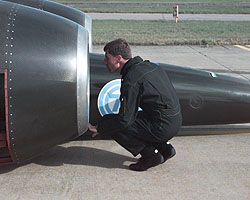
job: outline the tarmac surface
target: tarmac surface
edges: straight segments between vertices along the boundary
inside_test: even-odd
[[[120,20],[174,20],[173,16],[172,14],[156,13],[152,14],[148,13],[85,13],[88,14],[94,20],[109,20],[113,19]],[[194,20],[213,21],[250,21],[250,14],[179,14],[179,20]]]
[[[131,46],[132,50],[133,56],[140,55],[144,59],[148,59],[155,62],[160,62],[175,65],[210,71],[227,75],[250,79],[250,45],[242,46],[238,45],[232,46],[192,46]],[[103,46],[93,46],[93,53],[103,53]]]
[[[1,185],[0,189],[1,199],[10,200],[56,200],[60,199],[71,200],[150,200],[163,200],[161,199],[173,200],[249,200],[250,194],[250,162],[249,158],[250,152],[249,142],[250,134],[242,134],[240,135],[200,136],[186,137],[175,137],[171,142],[175,147],[177,151],[177,155],[165,163],[149,170],[145,172],[136,172],[128,170],[128,165],[137,160],[112,140],[98,141],[73,141],[53,148],[44,154],[20,166],[16,167],[5,166],[0,168],[0,181]]]
[[[207,127],[208,135],[193,136],[177,136],[170,141],[176,149],[177,155],[163,164],[144,172],[136,172],[128,170],[128,165],[137,161],[134,157],[112,140],[85,140],[68,142],[50,149],[41,155],[18,166],[13,165],[0,167],[0,189],[1,199],[10,200],[24,200],[28,199],[51,200],[63,199],[78,200],[86,199],[91,200],[122,200],[126,199],[141,200],[159,200],[163,199],[174,200],[250,200],[250,130],[248,125],[237,125],[241,127],[246,126],[240,135],[231,124],[224,128],[222,133],[215,135],[209,135],[214,129]],[[133,46],[132,50],[134,54],[150,60],[200,69],[211,70],[215,72],[239,77],[250,78],[250,70],[249,66],[250,50],[248,46],[241,47],[237,46],[214,46],[210,47],[194,46],[181,46],[143,47]],[[94,46],[94,53],[102,53],[102,46]],[[189,129],[194,135],[196,129]]]

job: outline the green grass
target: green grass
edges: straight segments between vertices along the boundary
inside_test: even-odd
[[[149,0],[114,0],[110,1],[98,0],[67,0],[69,1],[63,0],[55,0],[61,3],[70,4],[74,7],[85,12],[123,12],[146,13],[172,13],[172,6],[175,4],[180,4],[179,12],[182,13],[235,13],[250,14],[250,0],[224,0],[220,1],[216,0],[183,0],[179,1],[173,0],[155,0],[157,1]],[[90,6],[81,6],[75,4],[84,4],[97,4]],[[153,5],[153,7],[142,7],[145,5],[149,5]],[[237,5],[249,5],[244,7],[240,7]],[[124,6],[118,6],[122,4]],[[230,4],[232,6],[226,6]]]
[[[93,20],[93,28],[92,33],[94,45],[104,44],[116,38],[124,38],[134,45],[207,45],[217,45],[250,44],[250,22],[232,22],[210,21],[180,21],[176,24],[174,21],[166,21],[162,20],[154,21],[120,20]]]
[[[154,21],[114,20],[93,20],[93,31],[92,29],[93,42],[95,45],[100,44],[104,44],[111,40],[121,37],[127,39],[131,44],[138,45],[202,45],[200,44],[217,45],[250,44],[250,22],[195,21],[180,21],[176,24],[173,19],[172,21],[166,21],[162,20]],[[181,13],[216,13],[220,14],[227,13],[241,13],[250,14],[250,6],[240,7],[236,5],[250,5],[250,0],[178,0],[107,0],[55,0],[58,2],[68,4],[76,8],[85,12],[123,12],[146,13],[171,13],[173,4],[180,4],[179,11]],[[78,5],[84,3],[99,4],[101,3],[106,5],[95,5],[91,7]],[[142,7],[147,4],[153,4],[156,6],[150,7]],[[121,4],[122,2],[123,6],[111,7],[115,4]],[[136,6],[129,7],[134,4]],[[140,4],[139,9],[137,4]]]
[[[186,4],[202,3],[205,4],[219,4],[217,5],[224,4],[234,4],[236,5],[241,4],[245,4],[249,3],[249,0],[178,0],[180,1],[176,0],[55,0],[53,1],[64,3],[141,3],[139,4],[153,3],[157,4],[158,3],[166,3],[164,4],[172,3],[177,4],[175,3],[181,4],[179,3]]]

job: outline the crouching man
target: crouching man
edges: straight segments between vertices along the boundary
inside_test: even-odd
[[[182,117],[178,98],[174,88],[165,70],[159,66],[146,60],[144,61],[139,56],[132,58],[130,47],[126,40],[118,39],[108,43],[104,48],[105,54],[104,62],[110,72],[118,72],[122,75],[121,82],[120,109],[118,114],[112,114],[104,115],[97,126],[89,125],[89,130],[93,132],[93,137],[99,134],[108,134],[119,144],[135,156],[139,154],[142,156],[137,163],[131,164],[129,168],[135,171],[143,171],[163,163],[176,154],[174,147],[168,141],[176,135],[181,127]]]

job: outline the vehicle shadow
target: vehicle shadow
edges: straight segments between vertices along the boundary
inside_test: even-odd
[[[82,165],[93,166],[107,168],[121,168],[123,169],[127,167],[122,164],[126,161],[130,161],[132,162],[137,160],[135,158],[126,156],[108,151],[94,148],[90,147],[75,146],[73,147],[66,147],[56,146],[48,152],[34,159],[33,160],[34,163],[47,166],[58,166],[63,164]]]
[[[39,156],[32,159],[21,164],[17,165],[8,165],[0,167],[0,174],[6,173],[11,171],[19,167],[27,165],[34,163],[35,164],[47,166],[60,166],[64,164],[92,166],[106,168],[113,168],[128,169],[128,166],[124,165],[124,162],[128,161],[131,162],[136,162],[137,159],[135,158],[119,154],[104,150],[94,148],[90,147],[85,147],[79,146],[69,147],[55,146]]]

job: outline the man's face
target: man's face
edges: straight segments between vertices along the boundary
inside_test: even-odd
[[[120,65],[118,57],[115,57],[108,53],[110,52],[106,51],[104,60],[104,64],[106,65],[108,70],[112,73],[113,72],[117,72],[119,69]]]

